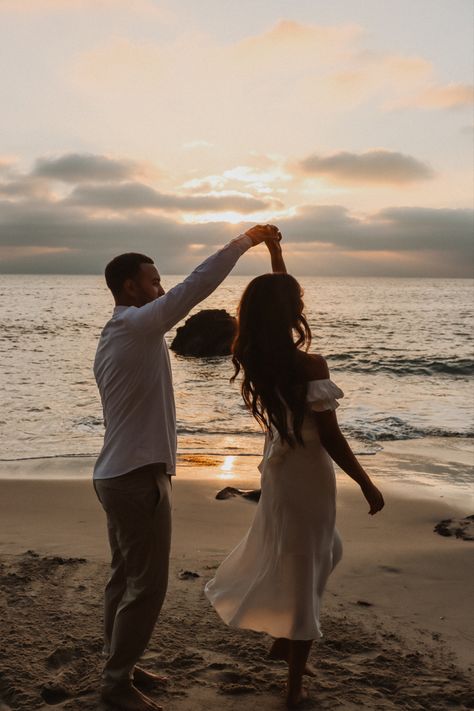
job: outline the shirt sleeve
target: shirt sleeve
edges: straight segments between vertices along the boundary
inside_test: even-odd
[[[232,240],[225,246],[209,257],[203,262],[182,282],[173,287],[162,296],[141,307],[130,307],[127,311],[127,316],[132,326],[141,332],[160,332],[165,333],[185,317],[192,308],[209,296],[226,277],[230,272],[242,254],[254,244],[249,236],[242,234]]]

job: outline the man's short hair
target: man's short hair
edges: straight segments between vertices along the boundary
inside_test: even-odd
[[[139,272],[142,263],[154,264],[153,259],[143,254],[130,252],[122,254],[117,256],[108,263],[105,269],[105,278],[107,285],[115,297],[119,297],[125,281],[130,278],[134,279]]]

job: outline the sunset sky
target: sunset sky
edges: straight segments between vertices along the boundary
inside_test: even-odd
[[[283,232],[288,266],[295,275],[472,276],[473,210],[473,0],[175,0],[0,0],[0,272],[101,273],[106,262],[121,251],[140,251],[151,255],[162,273],[183,274],[218,247],[255,222],[276,222]],[[268,268],[264,246],[243,257],[235,273],[254,274]]]

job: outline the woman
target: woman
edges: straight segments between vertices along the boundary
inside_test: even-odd
[[[335,525],[336,486],[332,459],[359,484],[373,515],[384,506],[383,497],[355,457],[339,428],[335,412],[343,392],[330,378],[328,367],[323,356],[308,353],[311,333],[303,312],[302,291],[297,281],[287,274],[279,242],[267,243],[272,257],[273,274],[261,275],[249,283],[241,299],[238,316],[238,331],[233,346],[234,378],[243,371],[242,393],[245,403],[266,433],[263,458],[259,466],[261,474],[261,496],[252,525],[244,538],[222,563],[213,579],[206,584],[205,593],[221,617],[229,626],[265,632],[275,638],[270,653],[271,658],[285,660],[288,664],[287,706],[294,709],[307,696],[301,685],[313,639],[321,637],[319,621],[320,601],[329,575],[342,556],[342,544]]]

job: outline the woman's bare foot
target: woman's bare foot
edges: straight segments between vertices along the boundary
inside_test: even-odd
[[[288,663],[289,661],[289,640],[284,638],[277,638],[273,643],[268,654],[269,659],[284,661]],[[310,665],[306,664],[303,674],[307,676],[315,677],[316,673],[315,669]]]
[[[133,674],[133,682],[137,687],[145,689],[151,689],[157,686],[165,686],[168,682],[168,677],[154,673],[137,666],[135,666]]]
[[[101,701],[110,706],[117,711],[163,711],[163,707],[159,705],[143,694],[136,688],[132,685],[119,687],[109,690],[103,689],[101,693]]]
[[[288,709],[294,709],[300,707],[308,698],[308,692],[302,688],[297,692],[292,694],[288,693],[286,701],[286,705]]]

